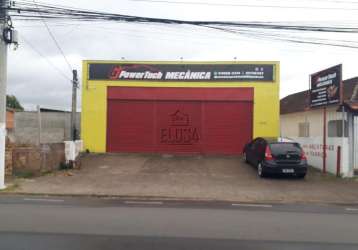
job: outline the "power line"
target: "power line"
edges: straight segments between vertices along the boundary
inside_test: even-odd
[[[280,34],[272,35],[274,34],[268,34],[255,32],[250,32],[239,30],[230,29],[221,27],[209,26],[203,26],[205,27],[229,33],[237,34],[242,35],[258,39],[259,38],[263,38],[272,40],[289,42],[294,43],[304,44],[319,45],[323,45],[336,47],[340,47],[354,49],[358,49],[358,46],[355,41],[337,41],[340,42],[344,42],[342,43],[333,43],[329,41],[326,40],[328,39],[317,39],[313,40],[307,39],[306,40],[301,38],[287,36],[285,37]],[[347,42],[349,43],[344,43]],[[348,44],[351,43],[353,44]]]
[[[302,6],[293,6],[271,5],[265,5],[249,4],[227,3],[216,3],[192,1],[185,2],[183,1],[179,1],[159,0],[131,0],[131,1],[136,2],[140,2],[161,3],[171,4],[190,5],[202,5],[211,6],[234,7],[238,7],[259,8],[267,8],[288,9],[299,9],[320,10],[331,10],[338,11],[336,10],[345,11],[357,11],[358,9],[356,8],[331,7],[324,7]]]
[[[342,5],[349,4],[358,4],[358,2],[357,1],[353,1],[341,0],[342,1],[336,0],[303,0],[300,2],[320,3],[324,2],[325,3],[344,4]],[[254,2],[277,2],[282,3],[282,0],[254,0]],[[202,1],[194,1],[196,2],[206,4],[204,3],[212,4],[210,3],[217,4],[232,4],[230,3],[221,3]],[[285,3],[297,3],[297,0],[286,0]],[[235,0],[235,2],[252,2],[249,0]],[[132,1],[137,1],[135,0],[129,0]]]
[[[28,20],[33,21],[39,19],[39,13],[41,13],[41,18],[51,20],[70,20],[87,21],[91,22],[96,21],[131,22],[136,23],[150,23],[173,24],[204,25],[220,25],[255,28],[269,29],[292,30],[328,32],[358,33],[358,27],[321,26],[313,25],[297,25],[268,22],[245,22],[223,21],[195,21],[172,19],[158,18],[154,18],[139,16],[122,15],[120,14],[100,12],[77,11],[70,9],[54,9],[56,10],[45,8],[38,9],[28,8],[19,7],[12,7],[8,9],[12,12],[12,16],[16,18],[21,18],[21,20]]]
[[[45,21],[45,20],[42,19],[43,22],[49,34],[54,42],[56,46],[60,52],[69,68],[70,72],[72,72],[72,67],[71,65],[67,59],[62,49],[57,41],[55,37],[51,31],[49,27]],[[33,0],[34,3],[37,8],[38,8],[37,4],[36,4],[35,0]]]
[[[45,56],[38,50],[22,35],[20,35],[21,39],[35,52],[41,57],[52,67],[64,78],[67,80],[71,81],[71,79],[65,74],[54,64]]]
[[[20,4],[8,8],[14,18],[18,20],[32,21],[45,20],[58,22],[59,20],[83,22],[93,23],[94,22],[115,22],[143,24],[181,25],[187,25],[207,28],[215,30],[219,30],[237,34],[243,34],[258,38],[266,38],[273,39],[274,35],[260,34],[259,30],[266,30],[271,32],[278,31],[282,33],[274,39],[279,40],[293,42],[344,47],[347,48],[357,48],[352,40],[351,43],[333,39],[322,41],[314,41],[306,38],[292,37],[282,32],[289,32],[296,31],[305,32],[328,33],[345,33],[347,34],[358,33],[358,27],[355,25],[346,26],[332,25],[311,25],[307,24],[303,25],[299,23],[259,22],[221,21],[196,21],[172,19],[125,15],[113,13],[85,10],[76,8],[62,7],[58,7],[54,5],[38,4],[33,8],[34,4],[24,1],[20,1]],[[251,29],[250,34],[244,29]]]

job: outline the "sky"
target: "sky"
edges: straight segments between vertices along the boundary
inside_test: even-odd
[[[228,61],[232,60],[243,61],[280,61],[281,73],[280,98],[309,88],[309,75],[320,70],[343,63],[343,79],[358,76],[357,60],[358,56],[358,49],[352,49],[318,45],[300,44],[271,40],[239,34],[233,34],[185,25],[172,25],[113,23],[107,22],[85,23],[59,21],[47,23],[59,44],[71,66],[81,72],[82,60],[141,60]],[[351,26],[358,27],[358,0],[313,0],[305,1],[285,0],[170,0],[105,0],[101,1],[89,0],[40,0],[45,3],[130,15],[188,20],[255,21],[326,25]],[[20,43],[17,51],[10,47],[8,55],[8,93],[16,96],[26,109],[32,110],[38,105],[43,107],[69,110],[71,103],[71,71],[49,34],[43,22],[15,21],[14,25],[20,35]],[[358,34],[320,34],[313,32],[286,32],[278,34],[317,39],[334,39],[354,41],[358,44]],[[78,109],[81,107],[80,99]]]

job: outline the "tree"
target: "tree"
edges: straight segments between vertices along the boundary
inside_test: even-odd
[[[6,98],[6,107],[9,108],[20,111],[23,111],[24,109],[20,103],[14,95],[7,95]]]

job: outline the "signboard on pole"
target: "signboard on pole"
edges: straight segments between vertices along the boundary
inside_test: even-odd
[[[310,77],[310,107],[321,107],[334,104],[338,104],[341,102],[342,82],[342,64],[335,66],[313,74]]]

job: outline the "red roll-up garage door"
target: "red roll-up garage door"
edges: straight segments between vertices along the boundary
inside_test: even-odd
[[[107,139],[107,152],[140,152],[184,154],[240,154],[244,145],[252,139],[253,88],[142,88],[120,87],[108,87]]]

